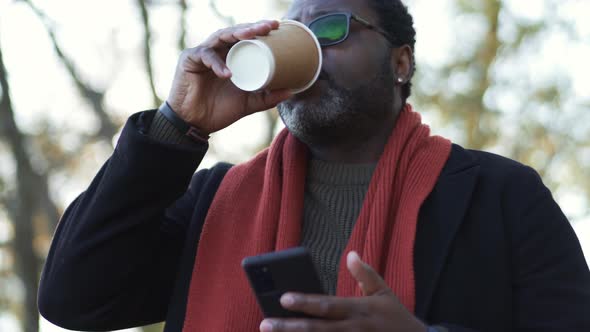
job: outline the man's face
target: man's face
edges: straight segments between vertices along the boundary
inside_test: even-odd
[[[352,20],[348,37],[343,43],[323,48],[323,67],[318,81],[312,88],[280,104],[278,108],[284,123],[293,134],[308,145],[319,144],[323,145],[340,144],[344,138],[359,140],[367,139],[375,128],[390,118],[393,111],[394,89],[394,77],[391,65],[391,46],[382,35]],[[378,16],[369,6],[369,2],[361,0],[295,0],[285,18],[298,20],[305,24],[322,15],[335,12],[352,12],[375,25],[379,24]]]

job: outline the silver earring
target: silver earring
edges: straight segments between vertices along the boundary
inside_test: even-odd
[[[404,82],[403,78],[399,77],[397,80],[398,83],[403,83]]]

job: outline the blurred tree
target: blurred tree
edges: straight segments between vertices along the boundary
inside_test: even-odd
[[[545,0],[546,15],[535,21],[521,19],[512,13],[505,0],[468,1],[464,0],[453,0],[453,17],[457,18],[451,29],[457,34],[450,59],[439,68],[420,68],[414,81],[415,91],[413,99],[422,109],[434,112],[442,121],[443,127],[453,127],[460,133],[457,137],[459,143],[468,148],[496,151],[535,168],[555,194],[564,191],[575,191],[583,194],[587,203],[590,199],[590,173],[586,171],[590,166],[587,156],[590,139],[590,110],[587,103],[577,99],[572,91],[571,78],[558,70],[554,71],[554,77],[541,81],[532,66],[528,67],[523,56],[538,57],[548,35],[562,33],[570,37],[572,43],[581,41],[574,31],[573,22],[569,22],[554,14],[564,1]],[[463,26],[466,22],[476,22],[479,27],[484,27],[483,31]],[[476,39],[474,45],[464,45],[464,38],[468,35]],[[509,103],[515,99],[514,106]]]
[[[17,172],[15,193],[6,193],[0,203],[7,211],[15,229],[14,239],[11,243],[12,251],[16,257],[16,272],[24,287],[24,302],[19,316],[24,332],[38,331],[38,322],[39,318],[36,301],[40,268],[43,262],[44,246],[39,239],[48,239],[53,232],[61,214],[49,193],[48,179],[51,172],[60,171],[70,166],[70,162],[79,157],[86,144],[96,141],[104,141],[110,144],[120,125],[113,120],[104,106],[105,91],[99,91],[86,82],[76,68],[75,61],[65,54],[56,36],[54,27],[49,17],[29,0],[22,0],[44,24],[58,60],[62,63],[82,98],[87,102],[99,121],[99,129],[94,133],[81,138],[83,143],[76,149],[67,153],[61,149],[59,139],[52,138],[49,132],[43,131],[33,137],[29,137],[20,131],[15,122],[13,105],[10,98],[9,79],[0,48],[0,81],[2,89],[2,98],[0,102],[0,137],[6,137],[15,161]],[[42,173],[32,166],[32,159],[41,160],[48,164]],[[149,23],[149,19],[140,3],[143,24]],[[149,29],[144,30],[146,43],[149,43]],[[151,68],[151,58],[146,55],[147,68]],[[151,70],[147,70],[151,82],[153,79]],[[149,54],[149,47],[145,46],[146,54]],[[158,102],[157,95],[153,101]]]
[[[141,14],[141,20],[143,28],[144,38],[144,60],[149,82],[153,100],[153,106],[158,107],[162,102],[158,96],[156,90],[155,85],[155,81],[152,62],[152,54],[151,47],[152,37],[150,25],[150,18],[146,2],[145,0],[137,0],[137,4]],[[181,2],[180,2],[182,7],[183,3],[186,8],[186,3]]]
[[[7,69],[4,64],[2,49],[0,44],[0,85],[2,93],[0,101],[0,119],[1,127],[0,136],[8,141],[14,158],[16,162],[17,178],[17,190],[13,199],[7,199],[5,207],[13,224],[15,231],[12,247],[16,257],[16,273],[25,285],[24,309],[22,314],[23,332],[38,332],[38,313],[36,304],[39,267],[39,260],[34,249],[34,219],[39,212],[40,194],[38,187],[43,177],[34,171],[26,147],[26,138],[20,131],[15,123],[13,105],[11,100]]]
[[[77,69],[73,60],[68,57],[63,51],[58,41],[55,33],[55,29],[49,17],[45,13],[35,6],[31,0],[21,0],[30,7],[44,25],[54,48],[56,55],[66,69],[81,96],[89,103],[91,109],[98,118],[100,123],[100,127],[98,131],[90,140],[98,138],[110,141],[115,134],[119,125],[114,123],[108,114],[104,107],[105,92],[97,90],[86,83]]]

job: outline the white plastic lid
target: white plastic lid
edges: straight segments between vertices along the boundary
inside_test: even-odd
[[[262,42],[257,40],[244,40],[234,45],[228,53],[226,62],[228,67],[232,73],[231,81],[240,89],[246,91],[256,91],[261,89],[268,85],[274,74],[275,70],[275,61],[272,52],[268,46]]]

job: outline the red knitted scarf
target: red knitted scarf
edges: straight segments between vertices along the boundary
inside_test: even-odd
[[[226,174],[210,207],[200,239],[191,281],[183,331],[258,331],[262,316],[241,265],[243,257],[299,246],[300,242],[304,189],[307,164],[307,148],[284,129],[277,137],[270,148],[262,152],[249,162],[234,167]],[[415,305],[415,288],[413,262],[413,252],[418,214],[420,207],[433,188],[450,152],[451,142],[443,138],[431,136],[429,127],[422,124],[420,116],[408,104],[400,114],[395,128],[376,167],[359,216],[341,259],[337,287],[337,296],[362,296],[357,284],[346,268],[345,255],[353,249],[381,275],[405,306],[413,313]]]

